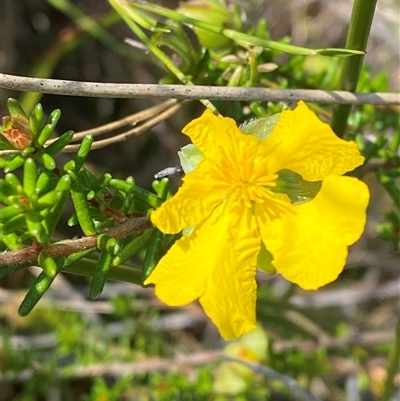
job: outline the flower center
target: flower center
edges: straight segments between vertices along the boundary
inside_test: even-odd
[[[270,194],[269,189],[275,186],[275,181],[279,175],[274,174],[272,175],[266,176],[256,179],[252,182],[240,180],[233,183],[233,188],[232,195],[235,200],[242,200],[247,208],[251,208],[254,203],[262,203],[271,198]]]

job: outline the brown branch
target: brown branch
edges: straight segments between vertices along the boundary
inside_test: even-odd
[[[144,84],[123,84],[75,81],[35,78],[0,73],[0,87],[11,90],[37,92],[43,93],[74,96],[113,98],[158,98],[226,100],[259,101],[294,101],[303,100],[308,102],[350,104],[356,105],[365,104],[400,105],[400,93],[361,93],[342,91],[332,91],[297,89],[279,89],[232,87],[170,85]]]
[[[76,239],[60,241],[61,242],[54,243],[46,247],[42,247],[37,245],[30,246],[16,251],[6,251],[1,253],[0,262],[0,266],[18,265],[36,260],[41,250],[45,250],[51,257],[64,256],[68,256],[74,253],[84,251],[92,248],[96,248],[98,235],[90,237],[84,237]],[[148,217],[141,217],[128,220],[123,223],[111,228],[103,233],[104,233],[116,239],[121,239],[136,232],[140,232],[152,227],[151,223]]]

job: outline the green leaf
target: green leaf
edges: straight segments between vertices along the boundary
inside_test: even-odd
[[[111,179],[110,181],[110,185],[121,191],[126,193],[130,193],[133,191],[135,184],[133,177],[132,176],[132,180],[127,180],[131,177],[128,177],[126,181],[119,179]]]
[[[6,235],[17,232],[19,229],[25,225],[25,217],[23,214],[19,214],[9,219],[5,224],[1,226],[0,231],[1,235]]]
[[[277,186],[271,188],[271,192],[287,194],[290,199],[292,204],[301,204],[307,202],[311,200],[317,195],[320,190],[322,185],[322,181],[310,182],[303,179],[301,175],[290,170],[285,169],[278,172],[278,177],[275,182]]]
[[[162,201],[165,201],[167,199],[169,187],[169,179],[165,177],[164,179],[158,180],[153,181],[152,185],[158,196]]]
[[[81,143],[76,156],[75,159],[76,166],[75,167],[75,171],[79,173],[79,171],[83,165],[90,151],[90,149],[94,139],[92,135],[88,134],[84,138]]]
[[[36,118],[37,128],[37,132],[35,132],[35,136],[37,136],[39,132],[40,129],[41,131],[41,127],[43,118],[43,109],[41,104],[39,102],[34,108],[33,112],[34,112]]]
[[[202,159],[203,155],[199,149],[193,144],[189,144],[183,147],[182,147],[178,154],[182,168],[186,174],[192,172],[197,166]]]
[[[30,130],[32,133],[32,138],[34,138],[37,136],[38,132],[38,125],[34,111],[32,110],[29,114],[29,124]]]
[[[18,193],[22,192],[22,186],[21,182],[17,176],[15,174],[11,173],[7,173],[5,176],[5,181],[15,189],[16,193]]]
[[[111,265],[112,257],[111,253],[107,249],[102,249],[94,272],[93,278],[90,285],[90,299],[96,299],[100,295],[104,287],[105,282]]]
[[[141,281],[143,286],[144,281],[148,278],[155,268],[159,260],[159,257],[164,235],[158,228],[154,228],[152,233],[149,239],[141,275]]]
[[[121,264],[135,254],[140,250],[147,244],[153,230],[154,229],[148,229],[138,234],[134,234],[130,236],[124,241],[121,240],[120,243],[124,243],[121,248],[117,255],[112,262],[113,266],[117,266]]]
[[[316,49],[316,53],[319,55],[324,56],[334,57],[332,56],[341,57],[345,57],[357,55],[365,55],[366,52],[360,50],[356,50],[341,48],[326,48],[324,49]]]
[[[44,193],[48,192],[49,190],[54,188],[57,181],[58,181],[58,177],[53,174],[50,170],[44,169],[40,174],[36,182],[36,186],[35,190],[39,196]]]
[[[40,212],[33,210],[31,210],[26,213],[26,222],[28,230],[32,237],[36,239],[38,243],[42,244],[46,244],[49,242],[49,238],[47,237],[45,232],[44,227],[42,224],[43,218],[39,213]]]
[[[42,150],[43,151],[39,151],[35,156],[35,159],[41,163],[46,169],[50,170],[54,170],[56,167],[56,163],[53,157]]]
[[[400,193],[399,180],[389,174],[389,171],[379,170],[377,174],[380,182],[392,199],[397,208],[400,209]],[[400,174],[399,172],[396,173]]]
[[[36,201],[38,208],[38,209],[53,208],[53,206],[57,205],[60,200],[62,196],[62,192],[57,190],[53,190],[48,192],[41,197]]]
[[[21,154],[17,154],[13,159],[8,162],[4,169],[4,172],[7,173],[11,172],[22,166],[24,163],[26,158]]]
[[[74,131],[70,130],[69,130],[62,135],[52,143],[48,146],[45,148],[45,152],[50,155],[53,156],[58,153],[66,146],[70,143],[73,138],[74,134]]]
[[[70,191],[76,214],[80,226],[85,235],[92,236],[96,234],[96,229],[93,221],[90,214],[89,207],[86,197],[86,191],[79,180],[75,173],[69,171],[72,183]]]
[[[50,277],[43,271],[37,278],[29,290],[21,304],[17,313],[21,316],[27,316],[38,302],[44,294],[50,287],[56,275]],[[61,260],[59,262],[59,268],[62,265]]]
[[[60,218],[64,209],[64,206],[68,198],[71,185],[71,180],[69,175],[63,175],[57,183],[55,190],[61,193],[59,200],[54,204],[50,214],[46,216],[43,222],[44,228],[45,226],[47,236],[50,237],[53,233]]]
[[[24,211],[24,208],[19,204],[11,204],[11,205],[4,207],[0,209],[0,223],[4,223],[10,219],[13,218]]]
[[[45,273],[50,277],[54,277],[57,273],[57,265],[55,261],[52,257],[48,255],[46,251],[43,250],[39,253],[38,258],[38,263],[42,268]]]
[[[37,168],[35,162],[32,158],[27,158],[24,164],[23,185],[23,187],[25,194],[29,197],[35,193],[36,184],[37,180]]]
[[[55,109],[49,116],[46,124],[41,131],[38,136],[36,142],[38,145],[43,146],[50,137],[54,130],[61,116],[61,112],[59,109]]]

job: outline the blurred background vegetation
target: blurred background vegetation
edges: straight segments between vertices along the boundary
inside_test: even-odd
[[[286,378],[273,378],[265,372],[249,373],[223,360],[224,355],[241,356],[252,347],[244,341],[229,349],[197,304],[171,310],[154,298],[153,291],[128,283],[108,282],[99,298],[94,302],[88,299],[88,279],[79,276],[58,275],[50,289],[28,317],[22,318],[17,315],[18,306],[40,269],[31,266],[7,276],[1,280],[1,338],[0,361],[2,368],[0,401],[61,400],[251,400],[294,401],[301,398],[287,387]],[[355,107],[349,120],[349,137],[355,138],[363,149],[371,149],[370,162],[357,173],[369,185],[372,195],[366,230],[361,240],[351,248],[347,266],[339,280],[316,292],[305,292],[276,276],[259,275],[258,314],[262,334],[250,340],[262,352],[257,361],[293,379],[323,400],[374,401],[383,395],[389,351],[395,340],[395,328],[399,311],[399,212],[394,198],[382,186],[381,174],[386,162],[385,151],[398,133],[398,107]],[[126,45],[124,37],[137,39],[106,1],[2,0],[0,20],[0,72],[36,77],[120,83],[178,82],[147,51]],[[261,18],[265,18],[268,34],[271,39],[306,47],[344,47],[353,2],[349,0],[256,1],[236,1],[243,9],[242,21],[246,31],[257,26]],[[177,151],[189,141],[180,132],[183,126],[201,112],[203,105],[194,101],[184,105],[174,116],[141,135],[90,153],[86,166],[94,175],[110,171],[117,178],[133,177],[140,186],[150,189],[155,173],[178,162]],[[46,95],[0,90],[0,115],[7,115],[6,98],[15,97],[27,111],[40,101],[46,114],[59,107],[63,112],[57,129],[59,134],[71,129],[81,131],[121,118],[160,102],[146,99],[108,99]],[[395,0],[379,0],[375,15],[358,90],[368,92],[399,91],[399,3]],[[272,88],[337,89],[340,62],[338,58],[291,56],[274,51],[263,54],[265,63],[279,67],[261,75],[259,84]],[[214,102],[222,114],[241,120],[254,116],[280,111],[287,103]],[[232,84],[239,63],[224,75],[224,69],[216,69],[214,79],[221,85]],[[104,28],[99,35],[82,28],[82,14],[89,16]],[[57,238],[71,238],[81,232],[65,225],[58,228]],[[184,62],[167,46],[162,47],[183,70]],[[329,118],[333,105],[314,106],[322,115]],[[178,7],[178,1],[157,1],[170,9]],[[71,204],[64,210],[63,221],[67,221],[73,210]],[[187,30],[188,39],[199,49],[195,36]],[[60,163],[66,163],[67,155],[59,154]],[[400,377],[397,373],[394,384],[400,386]],[[394,397],[400,397],[398,390],[393,389]],[[175,189],[179,184],[177,177],[173,183]]]

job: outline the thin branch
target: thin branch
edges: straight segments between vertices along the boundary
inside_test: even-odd
[[[161,371],[165,372],[178,369],[184,370],[189,366],[195,366],[207,364],[219,360],[224,352],[220,350],[212,351],[200,352],[189,355],[179,356],[172,359],[150,358],[142,361],[123,363],[116,362],[100,364],[95,364],[87,366],[82,366],[72,369],[64,369],[59,368],[54,371],[54,377],[63,378],[87,378],[100,376],[104,375],[116,377],[148,372]],[[33,376],[36,370],[32,368],[21,371],[13,378],[9,378],[4,375],[0,375],[0,381],[24,382]]]
[[[36,245],[24,248],[14,251],[6,251],[1,253],[0,266],[18,265],[36,260],[41,250],[45,249],[48,255],[52,257],[63,256],[67,256],[77,252],[84,251],[96,247],[97,243],[97,236],[87,237],[62,241],[51,244],[47,247],[43,248]],[[128,220],[125,222],[109,229],[106,233],[110,236],[116,239],[124,238],[132,233],[139,232],[151,227],[151,223],[148,217],[142,217]]]
[[[170,109],[172,106],[176,105],[177,101],[172,99],[132,114],[121,119],[96,127],[91,128],[84,131],[76,132],[73,137],[72,142],[76,142],[82,140],[88,133],[95,137],[99,135],[105,134],[122,127],[128,125],[134,126],[140,122],[144,121],[158,115],[166,110]],[[58,138],[51,138],[46,144],[46,145],[53,142]]]
[[[182,103],[176,103],[171,106],[165,110],[161,112],[155,112],[151,119],[139,126],[127,131],[109,138],[100,140],[94,141],[90,150],[99,149],[118,142],[125,141],[128,137],[141,134],[160,122],[168,118],[181,108]],[[78,144],[68,145],[63,148],[61,152],[75,152],[79,149],[80,145]],[[82,131],[77,135],[79,135],[79,139],[85,135],[82,136]],[[74,141],[78,140],[74,136]],[[92,130],[88,130],[84,132],[89,132]],[[107,125],[114,124],[112,123]]]
[[[363,104],[400,105],[400,93],[356,93],[344,91],[331,91],[296,89],[280,89],[258,88],[197,86],[142,84],[123,84],[59,80],[24,77],[0,73],[0,87],[11,90],[36,92],[62,95],[109,98],[154,98],[197,99],[255,101],[293,101],[304,100],[310,102],[348,104],[358,105]]]
[[[281,382],[284,386],[284,387],[289,389],[292,393],[294,395],[301,400],[306,401],[319,401],[319,399],[311,393],[299,386],[297,382],[291,377],[280,373],[269,367],[254,363],[251,363],[245,360],[231,357],[224,354],[223,359],[227,361],[239,363],[251,369],[253,372],[261,374],[266,377],[273,380]]]

